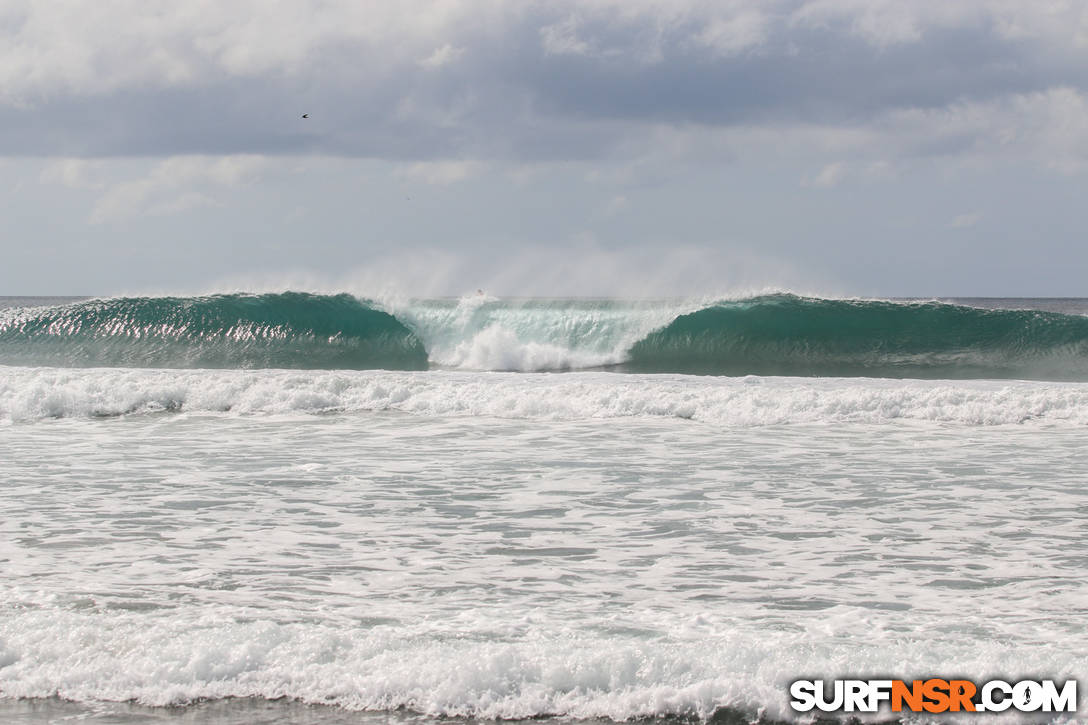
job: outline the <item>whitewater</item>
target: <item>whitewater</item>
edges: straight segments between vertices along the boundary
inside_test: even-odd
[[[280,722],[335,723],[521,720],[808,722],[789,709],[788,684],[798,678],[965,676],[970,679],[1082,678],[1088,670],[1088,303],[1082,300],[844,300],[779,293],[723,299],[390,299],[289,293],[0,301],[0,720],[7,722]],[[1088,722],[1084,695],[1078,713],[1057,718],[1014,713],[942,717],[940,722]]]

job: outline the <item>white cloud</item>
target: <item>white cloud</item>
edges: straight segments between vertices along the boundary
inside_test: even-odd
[[[209,0],[113,0],[108,3],[86,0],[44,3],[29,0],[11,0],[5,4],[8,20],[0,47],[0,103],[31,105],[58,91],[80,95],[107,93],[123,89],[140,89],[198,85],[224,75],[248,77],[265,74],[285,77],[314,75],[316,69],[329,70],[316,62],[326,49],[351,47],[361,59],[374,58],[368,69],[389,68],[404,58],[427,56],[423,48],[442,48],[449,40],[442,40],[473,15],[482,23],[501,11],[490,3],[410,0],[395,3],[330,0],[318,6],[302,1],[278,3],[274,9],[259,0],[236,0],[226,3]]]
[[[838,185],[844,177],[847,168],[843,162],[836,161],[825,165],[817,175],[806,184],[816,188],[831,188]]]
[[[1073,88],[1060,87],[1032,93],[1016,94],[986,102],[964,102],[938,109],[894,111],[886,115],[876,126],[877,136],[884,142],[898,146],[901,154],[917,153],[959,156],[969,160],[1010,160],[1025,161],[1066,173],[1078,173],[1088,167],[1088,96]]]
[[[756,10],[748,10],[727,18],[711,18],[696,36],[696,40],[701,44],[712,49],[717,55],[726,57],[738,54],[761,44],[766,40],[768,29],[768,21],[764,14]]]
[[[400,166],[397,170],[397,174],[401,177],[408,180],[433,185],[448,185],[469,179],[481,173],[487,166],[481,162],[470,160],[447,160],[443,161],[419,162]]]
[[[267,162],[260,156],[238,156],[212,157],[186,156],[169,158],[155,165],[145,177],[112,184],[94,205],[89,220],[91,224],[98,224],[119,221],[138,216],[174,214],[204,206],[213,206],[221,204],[216,195],[225,189],[251,181]]]
[[[449,65],[455,62],[463,56],[465,52],[464,47],[456,47],[448,43],[435,49],[434,52],[419,62],[421,66],[434,69]]]
[[[896,0],[694,0],[610,0],[513,3],[500,0],[287,1],[272,12],[259,0],[169,2],[165,0],[57,1],[11,0],[0,8],[0,105],[7,153],[148,157],[249,151],[426,161],[435,167],[409,165],[403,174],[432,183],[452,183],[476,174],[466,163],[617,160],[635,164],[642,158],[725,161],[752,153],[789,154],[818,173],[807,184],[830,187],[878,162],[893,166],[915,156],[1026,159],[1062,173],[1080,173],[1088,164],[1085,95],[1088,83],[1087,9],[1075,3],[1002,0],[903,3]],[[924,67],[929,49],[916,46],[938,30],[954,30],[983,49],[964,44],[952,67]],[[50,171],[61,184],[92,184],[93,173],[74,167]],[[296,106],[316,113],[303,128],[292,126]],[[806,83],[790,88],[795,64],[804,64]],[[866,66],[909,51],[915,54],[874,70]]]
[[[1071,88],[1054,88],[1045,91],[1011,95],[987,101],[958,103],[942,108],[893,110],[860,125],[811,124],[747,125],[725,129],[701,127],[686,129],[657,129],[656,149],[671,149],[675,158],[726,157],[749,159],[765,156],[798,160],[816,160],[823,164],[817,174],[805,183],[815,187],[832,187],[856,171],[874,179],[895,176],[902,164],[923,159],[940,159],[975,165],[1010,162],[1030,165],[1071,175],[1088,172],[1088,95]]]
[[[77,158],[63,158],[48,162],[40,173],[39,178],[42,183],[58,184],[73,189],[102,189],[103,183],[99,177],[102,163],[90,160]]]
[[[265,75],[278,78],[359,75],[373,80],[406,64],[435,68],[458,59],[470,39],[482,33],[497,38],[525,23],[535,24],[544,50],[554,55],[624,54],[636,60],[659,56],[665,46],[682,49],[691,40],[727,57],[762,43],[773,33],[785,36],[791,26],[833,27],[847,31],[881,47],[913,43],[934,29],[963,28],[991,31],[1008,39],[1042,39],[1051,48],[1075,47],[1088,35],[1088,14],[1081,3],[998,0],[962,0],[953,3],[886,0],[735,0],[713,3],[691,0],[662,3],[649,0],[558,0],[544,4],[502,2],[498,0],[402,0],[396,3],[350,0],[278,2],[273,12],[262,0],[191,0],[181,3],[168,0],[70,0],[46,3],[31,0],[7,0],[0,17],[0,97],[9,103],[41,101],[56,91],[84,95],[120,90],[200,85],[223,75],[247,77]],[[349,54],[356,62],[339,66],[329,64],[325,53]],[[593,29],[608,28],[607,39]]]
[[[917,40],[920,36],[916,11],[906,3],[888,2],[884,0],[808,0],[792,13],[791,20],[796,24],[827,28],[835,24],[844,24],[853,33],[876,45],[886,45]]]
[[[579,36],[580,20],[576,14],[572,14],[562,21],[540,28],[540,35],[542,46],[547,53],[554,55],[584,55],[590,52],[590,45]]]
[[[614,196],[605,204],[603,212],[605,216],[614,216],[620,214],[629,207],[630,202],[627,196],[622,194],[618,194]]]
[[[955,2],[903,2],[899,0],[806,0],[790,14],[792,23],[818,27],[841,26],[875,46],[884,48],[917,42],[933,30],[950,29],[989,29],[1005,39],[1045,39],[1057,45],[1064,45],[1074,38],[1083,20],[1083,7],[1077,3],[1058,0],[1051,2],[1018,2],[1014,0],[959,0]]]
[[[949,228],[956,229],[961,229],[970,228],[974,226],[981,220],[982,216],[980,212],[974,212],[957,215],[949,222]]]

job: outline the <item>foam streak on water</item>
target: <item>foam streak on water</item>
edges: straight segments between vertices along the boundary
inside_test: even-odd
[[[65,370],[6,368],[0,378],[0,641],[0,693],[7,698],[59,696],[82,702],[132,700],[152,706],[228,697],[293,698],[349,710],[408,709],[434,716],[628,718],[675,714],[707,716],[722,706],[786,717],[786,684],[799,676],[962,674],[972,678],[1079,677],[1088,670],[1088,492],[1088,387],[1079,384],[707,378],[676,376],[248,371]]]

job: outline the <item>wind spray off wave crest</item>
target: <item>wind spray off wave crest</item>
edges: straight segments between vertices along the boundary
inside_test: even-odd
[[[688,301],[631,301],[596,299],[543,299],[501,300],[482,293],[453,300],[415,300],[405,303],[387,303],[387,309],[417,334],[426,346],[432,364],[440,368],[525,372],[576,370],[612,366],[624,362],[632,345],[651,332],[666,325],[679,315],[699,308],[701,304]]]

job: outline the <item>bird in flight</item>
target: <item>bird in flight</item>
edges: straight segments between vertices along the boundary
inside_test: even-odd
[[[303,115],[302,113],[302,118],[304,119],[308,119],[309,117],[308,113],[304,113]]]

